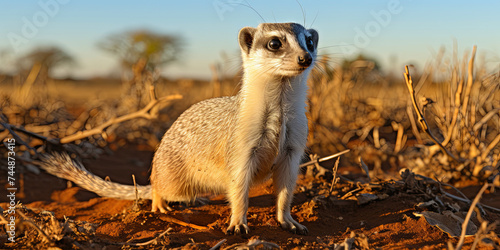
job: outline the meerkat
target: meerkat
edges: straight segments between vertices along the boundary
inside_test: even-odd
[[[152,211],[166,212],[166,202],[192,202],[201,194],[225,194],[231,209],[231,218],[226,234],[246,234],[250,232],[247,222],[247,212],[249,204],[249,190],[251,186],[264,181],[272,177],[276,196],[276,216],[283,229],[299,234],[307,234],[309,230],[291,217],[290,209],[300,164],[306,145],[308,130],[306,114],[307,78],[317,58],[318,32],[295,23],[261,23],[257,28],[247,27],[241,29],[238,36],[243,65],[242,85],[238,94],[234,96],[209,99],[195,104],[181,114],[164,135],[154,155],[150,180],[151,186],[137,186],[138,198],[152,199]],[[101,196],[122,199],[136,199],[135,187],[105,181],[89,172],[80,164],[64,154],[46,155],[41,162],[41,167],[51,174],[70,180],[82,187],[96,193]]]

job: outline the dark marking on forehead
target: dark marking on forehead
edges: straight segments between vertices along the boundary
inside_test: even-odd
[[[289,33],[297,34],[301,33],[305,31],[305,29],[302,25],[295,23],[261,23],[258,28],[265,32],[270,31],[283,31]]]

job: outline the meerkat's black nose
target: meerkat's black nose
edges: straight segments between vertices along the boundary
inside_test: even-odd
[[[307,67],[311,65],[312,61],[312,58],[310,54],[306,52],[304,55],[298,56],[298,64],[303,67]]]

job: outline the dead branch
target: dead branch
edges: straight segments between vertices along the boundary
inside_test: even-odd
[[[340,161],[340,156],[339,156],[336,161],[333,169],[333,177],[332,182],[329,192],[330,196],[331,195],[334,187],[338,181],[337,175],[339,163]]]
[[[0,121],[0,123],[13,137],[16,141],[18,143],[25,146],[36,154],[36,150],[23,140],[15,131],[20,132],[28,136],[32,137],[54,144],[65,144],[97,134],[102,134],[106,128],[112,125],[120,123],[137,118],[154,119],[157,115],[156,107],[161,103],[181,99],[183,95],[171,95],[156,99],[154,86],[150,85],[150,93],[151,101],[143,108],[135,112],[118,117],[113,118],[102,124],[90,130],[79,131],[71,135],[66,136],[60,139],[51,139],[20,127],[15,126],[5,122]]]
[[[9,132],[13,137],[16,141],[18,143],[27,147],[27,149],[31,151],[35,154],[36,152],[36,150],[27,143],[15,132],[14,131],[13,126],[7,123],[1,122],[0,121],[0,125],[2,125],[5,129],[9,131]],[[5,142],[4,143],[5,145]]]
[[[408,66],[406,64],[405,68],[405,72],[404,74],[407,85],[413,105],[415,111],[418,117],[418,121],[421,127],[430,137],[435,144],[438,145],[442,152],[446,154],[457,162],[461,163],[464,161],[458,158],[446,149],[437,139],[432,133],[429,128],[428,124],[423,115],[418,105],[417,104],[415,95],[415,91],[413,87],[413,83],[410,75]]]
[[[464,242],[465,237],[468,224],[472,215],[472,213],[474,209],[478,203],[483,193],[490,185],[491,184],[485,183],[474,199],[467,214],[465,218],[462,226],[462,230],[459,242],[457,243],[456,250],[460,250],[461,249]]]
[[[169,233],[174,229],[171,228],[169,228],[162,233],[156,237],[148,241],[141,243],[131,243],[127,242],[123,243],[119,243],[122,245],[135,246],[145,246],[153,244],[157,244],[161,238],[165,236],[165,235]]]
[[[21,211],[17,210],[16,212],[21,215],[21,216],[23,219],[22,223],[24,223],[31,226],[33,228],[48,242],[53,242],[51,238],[42,230],[40,229],[38,225],[37,225],[32,221],[25,215]]]
[[[451,185],[441,182],[438,181],[433,179],[419,174],[414,175],[424,180],[442,185],[448,186],[452,188],[458,193],[462,195],[464,197],[460,197],[449,193],[442,189],[441,190],[442,193],[447,196],[451,198],[465,203],[470,204],[471,202],[463,193]],[[500,212],[500,209],[487,205],[480,203],[478,203],[478,207],[482,210],[481,206],[489,209],[493,211]]]
[[[137,185],[136,181],[135,176],[133,173],[132,175],[134,186],[135,194],[134,207],[133,205],[134,211],[139,210],[138,207],[139,198]]]
[[[4,122],[0,122],[1,125],[8,130],[10,134],[14,137],[16,137],[17,136],[22,143],[22,141],[19,137],[13,130],[18,131],[23,133],[41,140],[48,141],[48,139],[47,138],[43,136],[32,132],[25,129],[21,127],[19,127],[9,124],[7,119],[5,116],[1,115],[2,120],[4,120]],[[15,138],[16,140],[18,139],[16,138]]]
[[[490,111],[478,122],[473,126],[473,131],[475,132],[477,131],[486,123],[494,116],[499,113],[500,109],[499,108],[495,108]]]
[[[221,239],[223,240],[219,241],[216,245],[209,249],[212,250],[219,250],[223,244],[228,240],[226,239]]]
[[[415,121],[414,116],[413,116],[411,111],[411,107],[408,105],[406,110],[407,112],[408,117],[409,117],[412,129],[412,131],[419,144],[423,144],[423,141],[418,130],[418,128]]]
[[[167,221],[183,226],[188,227],[190,227],[194,229],[201,230],[208,230],[211,228],[204,226],[200,226],[195,224],[189,223],[185,223],[187,222],[182,221],[170,216],[167,216]]]
[[[22,132],[22,133],[35,138],[45,141],[51,141],[46,137],[41,135],[36,133],[36,132],[31,131],[27,130],[26,129],[22,127],[18,127],[16,126],[10,125],[11,129],[16,130],[14,131]]]
[[[487,159],[486,158],[491,150],[498,144],[500,143],[500,134],[498,134],[494,139],[483,152],[481,155],[481,160]]]
[[[348,149],[346,150],[345,150],[335,154],[333,154],[329,156],[307,162],[299,165],[300,168],[315,164],[316,163],[318,163],[326,161],[342,155],[347,153],[351,151]]]
[[[102,124],[92,129],[78,132],[74,134],[66,136],[60,139],[59,142],[63,144],[75,141],[76,140],[82,139],[92,135],[104,133],[103,132],[105,129],[112,125],[124,122],[132,119],[139,118],[151,119],[156,118],[151,112],[158,104],[169,101],[181,99],[183,97],[180,95],[171,95],[156,99],[154,92],[154,87],[151,85],[150,90],[151,101],[143,108],[135,112],[118,117],[113,118]]]

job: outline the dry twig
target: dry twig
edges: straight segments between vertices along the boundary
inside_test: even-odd
[[[453,199],[470,204],[471,202],[463,193],[451,185],[444,183],[438,181],[428,177],[418,174],[414,175],[426,181],[432,182],[441,185],[445,185],[451,187],[457,191],[457,193],[461,194],[463,197],[461,197],[451,194],[447,192],[441,188],[441,192],[445,195]],[[485,214],[481,207],[487,208],[493,211],[500,212],[500,209],[487,205],[480,203],[478,203],[477,207],[481,208],[483,214]]]
[[[438,140],[432,133],[429,128],[428,124],[423,115],[418,105],[417,104],[415,95],[415,91],[413,87],[413,83],[410,75],[408,66],[405,66],[405,71],[404,75],[407,86],[410,93],[411,100],[415,111],[418,117],[418,121],[421,127],[430,137],[435,144],[437,144],[442,151],[444,153],[453,159],[457,162],[463,162],[463,160],[458,158],[446,149]]]
[[[172,228],[169,228],[162,233],[153,239],[150,240],[142,243],[131,243],[127,242],[123,243],[119,243],[122,245],[135,246],[145,246],[153,244],[157,244],[159,242],[159,238],[160,239],[173,230]]]
[[[476,196],[471,205],[465,219],[464,220],[462,227],[462,230],[459,242],[457,243],[456,250],[460,250],[461,249],[464,242],[467,228],[467,226],[469,222],[472,215],[472,213],[474,209],[478,203],[481,197],[484,192],[490,185],[487,183],[486,182]]]
[[[338,181],[337,175],[339,163],[340,161],[340,156],[339,156],[336,161],[333,169],[333,177],[332,182],[329,192],[330,195],[332,192],[334,187]]]
[[[333,154],[329,156],[310,161],[302,164],[300,164],[300,168],[304,167],[317,163],[323,162],[329,160],[347,153],[351,151],[348,149],[346,150],[345,150],[335,154]]]
[[[219,241],[216,245],[209,249],[212,250],[216,250],[220,249],[220,247],[228,240],[226,239],[221,239],[223,240]]]
[[[2,117],[4,121],[0,121],[0,123],[12,136],[16,141],[16,143],[26,146],[33,154],[37,153],[36,149],[32,147],[19,136],[16,132],[20,132],[30,137],[36,138],[54,145],[61,144],[65,144],[97,134],[102,134],[104,130],[112,125],[120,123],[137,118],[153,119],[157,116],[156,109],[160,103],[181,99],[182,95],[170,95],[156,99],[154,86],[150,85],[150,102],[143,108],[135,112],[118,117],[113,118],[102,124],[92,129],[77,132],[59,139],[51,139],[20,127],[9,124],[3,116]]]
[[[135,176],[136,175],[132,174],[132,177],[134,185],[135,194],[134,207],[133,205],[134,210],[139,210],[138,201],[139,203],[139,197],[137,185],[136,181]]]
[[[33,228],[48,242],[53,242],[51,238],[42,230],[40,229],[38,225],[37,225],[32,221],[25,215],[21,211],[17,210],[16,213],[20,214],[23,219],[22,223],[25,224],[29,225]]]
[[[208,230],[211,228],[204,226],[200,226],[195,224],[189,223],[182,221],[170,216],[167,216],[167,221],[183,226],[190,227],[194,229],[201,230]]]
[[[1,124],[5,129],[9,131],[9,132],[13,137],[16,141],[16,143],[18,143],[22,145],[27,146],[25,147],[34,153],[36,153],[36,150],[27,143],[15,132],[14,133],[13,126],[7,123],[1,122],[0,122],[0,126]]]
[[[154,88],[155,87],[151,86],[150,93],[151,101],[142,109],[135,112],[111,119],[104,123],[92,129],[78,132],[72,135],[67,136],[60,139],[59,142],[63,144],[75,141],[95,134],[99,134],[103,132],[106,128],[114,124],[122,123],[122,122],[137,118],[142,118],[151,119],[156,118],[151,112],[158,104],[164,102],[180,99],[183,97],[180,95],[171,95],[156,99],[154,92]]]

